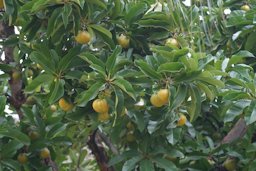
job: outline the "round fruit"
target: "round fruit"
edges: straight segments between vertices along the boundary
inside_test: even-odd
[[[27,163],[28,159],[27,155],[24,153],[20,153],[17,158],[18,161],[22,164],[23,164]]]
[[[62,97],[59,101],[59,105],[62,110],[66,112],[72,110],[74,106],[72,105],[74,104],[70,103],[63,98]]]
[[[4,7],[4,5],[3,0],[0,0],[0,9],[3,9]]]
[[[21,73],[17,71],[15,71],[12,73],[12,77],[13,81],[17,81],[20,80],[21,76]]]
[[[99,113],[98,116],[98,120],[102,122],[109,120],[110,116],[107,112],[105,113]]]
[[[250,6],[248,5],[243,5],[242,7],[241,5],[241,10],[245,11],[249,11],[250,10]]]
[[[236,160],[231,158],[227,158],[223,164],[223,165],[227,171],[234,171],[236,168]]]
[[[91,36],[89,32],[85,31],[79,31],[75,38],[76,42],[82,44],[86,44],[91,40]]]
[[[29,134],[29,136],[31,140],[35,140],[39,138],[39,133],[35,131],[30,131]]]
[[[128,48],[129,47],[130,39],[126,36],[122,34],[117,38],[117,40],[118,44],[123,48]]]
[[[168,89],[160,89],[157,93],[157,95],[161,102],[164,104],[168,103],[169,99],[169,95],[170,93]]]
[[[107,103],[106,99],[96,99],[95,101],[94,99],[92,106],[95,111],[99,113],[107,113],[109,109],[108,103]]]
[[[48,148],[43,148],[40,152],[40,157],[43,159],[49,158],[50,156],[50,152]]]
[[[128,130],[133,131],[134,130],[134,126],[132,122],[128,122],[126,126]]]
[[[168,38],[166,41],[165,46],[174,47],[178,48],[179,46],[179,45],[178,41],[174,38]]]
[[[57,110],[57,109],[56,105],[52,105],[51,104],[50,109],[52,112],[56,112]]]
[[[29,105],[33,105],[36,104],[36,99],[32,96],[28,96],[30,97],[27,97],[25,104]]]
[[[153,94],[150,99],[151,104],[156,107],[162,107],[164,105],[160,100],[157,94]]]
[[[185,125],[185,124],[187,120],[186,116],[182,114],[181,114],[177,124],[177,126],[181,126]]]
[[[130,132],[126,134],[126,140],[129,142],[134,142],[136,139],[133,133],[131,132]]]

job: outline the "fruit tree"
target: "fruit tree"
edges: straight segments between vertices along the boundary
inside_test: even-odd
[[[0,90],[0,170],[7,171],[130,171],[134,170],[145,171],[204,171],[208,170],[237,171],[255,171],[256,165],[256,77],[255,73],[256,37],[256,0],[193,0],[186,3],[180,0],[0,0]]]

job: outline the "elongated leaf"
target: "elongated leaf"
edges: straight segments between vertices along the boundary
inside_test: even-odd
[[[86,61],[90,64],[94,64],[99,66],[100,67],[104,70],[105,70],[105,65],[102,61],[92,54],[88,53],[83,53],[79,55],[79,57]]]
[[[33,91],[39,86],[42,84],[46,84],[51,82],[52,80],[53,82],[54,77],[50,74],[41,74],[33,80],[32,81],[25,89],[25,92],[29,92],[28,93]]]
[[[84,107],[89,101],[93,99],[97,96],[99,91],[104,85],[105,84],[101,82],[97,82],[91,86],[88,90],[86,90],[79,95],[76,99],[76,102],[78,106]]]
[[[45,56],[39,52],[34,51],[34,53],[33,51],[30,55],[30,59],[36,63],[41,64],[39,65],[43,67],[42,68],[48,72],[55,73],[55,68],[53,60],[50,58]]]
[[[139,152],[135,150],[128,150],[130,151],[126,151],[121,154],[116,156],[112,158],[111,159],[108,164],[110,166],[116,165],[117,164],[125,160],[134,156],[138,156],[139,154]]]
[[[25,134],[16,129],[10,128],[0,128],[0,137],[3,136],[9,137],[14,139],[24,144],[24,145],[28,145],[30,144],[30,140],[28,136]]]
[[[170,161],[166,159],[162,158],[157,157],[159,158],[154,158],[154,160],[159,167],[164,169],[166,171],[178,171],[178,169],[173,162]]]
[[[50,103],[48,104],[52,104],[54,103],[64,95],[64,87],[65,81],[63,80],[56,80],[58,81],[54,82],[54,87],[53,91],[52,91],[48,101]]]
[[[179,85],[177,92],[174,98],[174,100],[171,107],[173,108],[171,109],[175,109],[177,108],[182,104],[185,99],[187,95],[187,86],[180,84],[182,85]]]
[[[138,66],[141,71],[148,76],[154,79],[161,79],[162,75],[161,77],[161,74],[157,73],[154,69],[145,62],[142,60],[138,60],[136,61],[135,62],[136,66]]]
[[[123,111],[124,103],[124,97],[123,93],[120,88],[116,87],[112,87],[114,88],[115,96],[116,96],[115,99],[115,108],[117,112],[117,114],[121,115],[122,111]]]
[[[106,68],[110,75],[112,75],[114,70],[115,70],[115,67],[114,67],[116,63],[116,60],[118,56],[121,52],[121,50],[122,50],[120,46],[117,46],[114,51],[110,57],[108,57],[106,64]]]
[[[63,12],[62,13],[62,18],[64,25],[65,28],[67,28],[68,23],[70,15],[71,15],[72,11],[72,6],[71,5],[67,3],[68,4],[65,4],[63,8],[64,8]]]
[[[245,115],[245,119],[246,125],[249,125],[255,122],[256,120],[256,100],[253,100],[250,105],[248,110],[246,111]]]
[[[132,159],[126,161],[123,166],[122,169],[122,171],[130,171],[135,169],[133,168],[135,168],[137,163],[141,160],[142,157],[138,156],[135,156],[137,157],[133,157]]]
[[[58,64],[58,69],[59,71],[63,71],[67,69],[69,65],[72,61],[72,60],[76,58],[76,57],[80,52],[80,48],[81,50],[80,46],[77,46],[69,50],[69,52],[62,58]]]
[[[191,104],[189,108],[188,109],[189,114],[190,116],[190,122],[193,122],[199,115],[201,111],[201,95],[197,87],[193,86],[190,89],[191,100]]]
[[[132,24],[135,21],[142,17],[142,14],[146,12],[147,8],[147,5],[144,3],[137,3],[136,5],[132,6],[132,7],[125,16],[125,19],[128,24]]]
[[[140,171],[155,171],[153,163],[149,160],[145,160],[147,159],[143,160],[140,162]]]
[[[159,66],[157,71],[160,72],[170,72],[172,73],[179,72],[184,68],[182,64],[179,62],[168,62],[170,63],[166,63]]]
[[[231,57],[228,63],[228,67],[229,67],[233,64],[235,64],[239,62],[241,62],[242,59],[248,57],[255,57],[253,54],[247,51],[239,51],[239,52],[231,56]]]
[[[112,33],[110,31],[103,27],[99,25],[90,25],[88,26],[101,36],[104,41],[105,39],[105,41],[109,46],[112,50],[113,49],[115,48],[115,45],[112,39]]]
[[[119,77],[120,78],[118,78],[112,83],[114,84],[120,88],[131,97],[135,100],[136,99],[135,94],[135,92],[132,86],[129,82],[124,79]]]
[[[0,115],[1,117],[4,113],[6,102],[6,97],[4,96],[0,96]]]
[[[210,99],[212,101],[215,97],[215,95],[208,86],[203,83],[197,83],[197,86],[205,93],[206,97]]]

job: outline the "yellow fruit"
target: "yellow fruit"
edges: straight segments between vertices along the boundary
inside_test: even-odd
[[[250,6],[248,5],[243,5],[242,7],[241,5],[241,10],[245,11],[249,11],[250,10]]]
[[[18,71],[14,71],[12,74],[12,79],[13,81],[17,81],[21,79],[21,73]]]
[[[37,69],[42,70],[43,69],[41,65],[40,64],[36,64]]]
[[[66,112],[72,110],[74,106],[72,103],[70,103],[63,98],[62,97],[59,101],[59,105],[62,110]]]
[[[76,42],[82,44],[86,44],[91,40],[91,36],[89,32],[85,31],[79,31],[75,38]]]
[[[50,152],[48,148],[43,148],[40,152],[40,157],[43,159],[49,158],[50,156]]]
[[[179,48],[179,44],[178,41],[174,38],[168,38],[166,41],[165,46],[174,47],[175,47]]]
[[[185,124],[187,120],[186,116],[182,114],[181,114],[179,119],[177,123],[177,126],[181,126],[185,125]]]
[[[52,105],[51,104],[50,109],[52,112],[56,112],[57,110],[57,109],[56,105]]]
[[[95,111],[99,113],[107,113],[109,109],[109,107],[106,99],[96,99],[95,101],[94,99],[92,106]]]
[[[170,93],[168,89],[160,89],[157,93],[157,95],[161,102],[164,104],[168,103],[169,99],[169,95]]]
[[[236,160],[231,158],[227,158],[223,164],[223,165],[227,171],[234,171],[236,168]]]
[[[133,123],[132,122],[128,122],[126,126],[129,131],[133,131],[135,129]]]
[[[98,116],[98,120],[102,122],[109,120],[110,116],[107,112],[105,113],[99,113]]]
[[[30,97],[27,97],[25,104],[29,105],[33,105],[36,104],[36,99],[32,96],[28,96]]]
[[[118,37],[117,36],[117,41],[119,45],[123,48],[128,48],[130,43],[130,39],[126,36],[122,34]]]
[[[0,0],[0,9],[3,9],[4,7],[4,5],[3,0]]]
[[[164,105],[160,99],[157,94],[153,94],[150,99],[151,104],[156,107],[162,107]]]
[[[129,142],[133,142],[137,139],[136,138],[132,132],[130,132],[126,134],[126,140]]]
[[[19,162],[19,163],[23,164],[27,163],[28,159],[27,155],[24,153],[20,153],[17,158],[17,159]]]
[[[39,138],[39,133],[35,131],[30,131],[29,134],[29,136],[31,140],[35,140]]]

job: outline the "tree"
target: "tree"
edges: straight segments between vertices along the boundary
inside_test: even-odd
[[[160,1],[94,0],[31,0],[33,1],[5,0],[1,15],[0,34],[3,53],[0,68],[4,72],[1,76],[0,117],[0,170],[78,170],[120,170],[124,171],[135,170],[145,171],[164,170],[255,170],[255,116],[256,112],[254,60],[255,54],[255,25],[256,3],[252,1],[243,2],[226,0],[214,2],[192,1],[191,6],[186,6],[180,1]],[[15,113],[20,117],[17,121],[12,117]],[[8,113],[5,109],[7,105],[13,113]],[[229,15],[227,9],[232,10]]]

